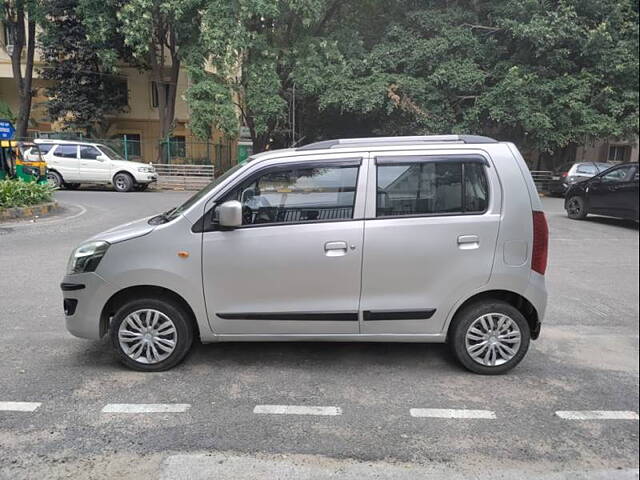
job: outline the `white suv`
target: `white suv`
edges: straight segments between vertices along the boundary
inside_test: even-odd
[[[106,145],[95,143],[45,139],[35,139],[47,164],[47,176],[50,183],[57,187],[63,187],[74,190],[84,183],[113,185],[114,189],[119,192],[127,192],[134,189],[140,191],[145,190],[150,183],[157,181],[157,175],[152,165],[137,162],[127,161],[115,151]]]

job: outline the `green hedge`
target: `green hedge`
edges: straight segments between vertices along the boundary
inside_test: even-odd
[[[47,184],[39,184],[32,182],[27,182],[20,180],[0,180],[0,208],[22,207],[44,203],[52,201],[52,194],[56,189]]]

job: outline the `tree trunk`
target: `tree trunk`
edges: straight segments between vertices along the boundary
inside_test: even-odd
[[[13,76],[16,86],[19,102],[19,108],[18,117],[16,125],[16,138],[23,138],[27,136],[27,132],[30,116],[32,104],[32,84],[35,48],[35,32],[36,28],[35,21],[31,18],[27,20],[27,31],[25,31],[25,17],[24,4],[18,2],[16,6],[15,19],[15,32],[14,47],[11,58]],[[27,48],[26,54],[24,75],[23,76],[21,61],[25,43]]]

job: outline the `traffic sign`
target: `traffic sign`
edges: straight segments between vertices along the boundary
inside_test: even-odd
[[[4,139],[5,140],[13,138],[15,134],[15,129],[13,125],[10,121],[6,120],[0,120],[0,139]]]

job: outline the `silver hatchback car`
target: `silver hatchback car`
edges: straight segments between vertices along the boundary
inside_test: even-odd
[[[536,189],[524,160],[514,145],[470,134],[330,140],[298,148],[261,153],[225,173],[180,206],[168,212],[111,229],[93,237],[73,251],[62,284],[67,329],[75,336],[97,340],[109,332],[121,362],[136,370],[157,371],[172,368],[184,358],[196,337],[203,342],[253,341],[449,342],[455,355],[467,369],[480,374],[501,374],[518,364],[539,332],[547,301],[544,276],[547,262],[548,228]]]

